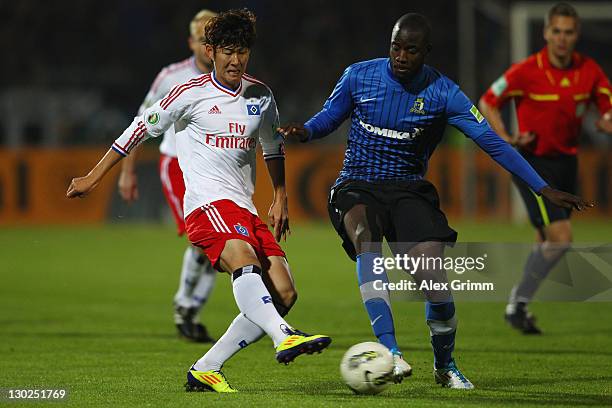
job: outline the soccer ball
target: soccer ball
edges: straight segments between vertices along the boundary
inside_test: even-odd
[[[384,345],[374,342],[363,342],[350,347],[344,355],[340,365],[340,370],[343,378],[347,386],[357,394],[378,394],[388,387],[391,381],[391,376],[394,366],[393,356],[389,350]]]

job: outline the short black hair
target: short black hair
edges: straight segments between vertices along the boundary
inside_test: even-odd
[[[422,34],[424,39],[428,43],[430,42],[431,32],[431,27],[429,22],[426,17],[418,13],[407,13],[399,18],[396,23],[396,26],[401,30],[405,30],[411,32],[418,32]]]
[[[579,16],[577,12],[574,7],[567,3],[563,2],[555,4],[546,14],[545,17],[545,25],[548,26],[554,16],[562,16],[575,18],[578,23],[579,21]]]
[[[212,18],[206,23],[205,28],[206,37],[205,42],[216,48],[246,48],[250,49],[254,45],[256,37],[255,22],[256,24],[256,16],[249,10],[245,8],[241,9],[233,9],[219,13],[217,16]]]

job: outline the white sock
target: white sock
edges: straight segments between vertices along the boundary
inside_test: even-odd
[[[262,329],[248,319],[244,314],[240,313],[233,321],[220,339],[209,349],[207,353],[194,364],[194,368],[199,371],[220,370],[225,362],[229,359],[236,353],[249,344],[253,343],[262,338],[265,333]]]
[[[206,302],[214,286],[217,275],[217,271],[212,266],[207,257],[204,257],[204,263],[200,265],[201,273],[191,295],[191,307],[197,308],[198,312]]]
[[[195,286],[202,271],[201,264],[197,262],[200,255],[199,250],[193,246],[189,246],[185,251],[182,265],[179,286],[174,298],[174,301],[176,305],[187,308],[191,307],[191,298]]]
[[[241,312],[251,321],[261,328],[272,338],[275,347],[279,345],[288,335],[285,331],[290,328],[286,321],[279,315],[272,302],[272,299],[260,275],[256,273],[247,273],[249,266],[243,267],[243,274],[233,281],[233,291],[236,302]]]

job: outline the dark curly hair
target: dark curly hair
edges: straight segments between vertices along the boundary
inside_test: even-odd
[[[250,10],[245,8],[241,9],[233,9],[219,13],[217,16],[212,18],[206,23],[205,28],[206,37],[205,42],[216,48],[246,48],[250,49],[254,45],[256,37],[256,31],[255,27],[256,17]]]

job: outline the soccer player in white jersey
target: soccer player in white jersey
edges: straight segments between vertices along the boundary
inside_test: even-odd
[[[174,319],[179,335],[196,342],[213,342],[205,326],[200,323],[199,313],[209,296],[216,278],[216,272],[203,251],[189,244],[184,252],[178,289],[174,297]],[[139,109],[139,114],[169,93],[172,88],[189,80],[212,71],[212,62],[206,54],[204,44],[204,24],[218,14],[205,9],[198,12],[190,22],[189,46],[193,53],[191,57],[163,68],[157,76]],[[159,172],[163,192],[177,225],[178,235],[182,236],[185,232],[185,224],[183,214],[183,201],[185,190],[182,172],[178,162],[174,127],[172,126],[164,133],[160,148]],[[138,149],[134,149],[123,161],[118,183],[119,192],[122,198],[129,203],[138,199],[138,187],[135,169],[136,154]]]
[[[309,335],[292,328],[284,319],[297,297],[290,271],[283,251],[277,243],[289,230],[287,203],[284,176],[284,157],[283,138],[276,130],[279,122],[278,113],[272,92],[265,84],[244,73],[255,38],[255,16],[247,9],[224,11],[205,25],[207,54],[214,63],[214,71],[173,88],[169,94],[148,108],[126,129],[100,161],[86,176],[73,179],[66,194],[70,198],[83,196],[93,189],[108,171],[137,145],[147,138],[160,136],[175,123],[177,152],[186,187],[184,210],[187,234],[191,243],[203,249],[214,266],[232,276],[233,294],[240,311],[223,336],[188,370],[186,391],[236,392],[221,371],[223,364],[238,351],[267,334],[273,339],[278,362],[287,364],[301,354],[319,352],[331,343],[331,338],[323,335]],[[259,218],[252,200],[255,182],[255,158],[257,138],[260,142],[274,189],[273,201],[268,214],[274,230],[274,236]]]

